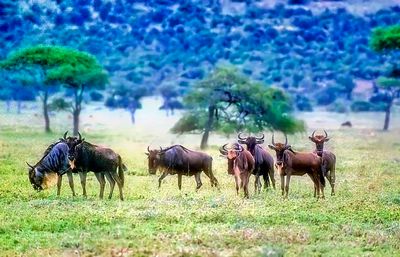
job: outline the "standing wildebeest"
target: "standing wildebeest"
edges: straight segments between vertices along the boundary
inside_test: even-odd
[[[251,153],[247,150],[243,148],[240,144],[234,143],[232,148],[228,149],[226,148],[227,144],[223,145],[220,149],[221,154],[227,157],[228,161],[228,174],[234,175],[236,187],[237,194],[239,194],[239,184],[241,189],[243,187],[245,198],[249,198],[249,194],[248,187],[249,179],[255,166],[255,162],[253,157]]]
[[[331,187],[331,195],[335,195],[335,189],[334,191],[335,183],[335,174],[336,156],[332,152],[325,150],[324,152],[324,143],[329,141],[328,135],[326,131],[324,130],[325,135],[315,135],[315,130],[309,138],[310,140],[316,144],[316,148],[314,151],[316,154],[322,158],[322,167],[321,165],[322,172],[329,182]]]
[[[191,176],[195,176],[197,186],[196,191],[202,186],[200,175],[202,171],[210,178],[211,185],[218,187],[218,181],[214,176],[212,170],[212,157],[207,154],[200,152],[190,150],[180,145],[174,145],[167,148],[158,150],[150,150],[148,145],[146,154],[148,157],[148,170],[150,174],[156,174],[157,169],[160,168],[163,172],[159,179],[159,189],[162,181],[169,173],[170,175],[178,174],[178,187],[180,191],[181,189],[182,175]]]
[[[255,167],[252,174],[256,176],[255,183],[255,191],[260,193],[261,189],[261,184],[260,177],[262,174],[264,181],[264,188],[267,188],[269,185],[269,176],[273,187],[275,190],[274,166],[274,162],[273,158],[265,149],[260,146],[260,144],[264,143],[264,134],[262,134],[262,137],[255,137],[251,136],[247,137],[242,137],[240,132],[238,135],[238,142],[242,144],[246,144],[247,148],[250,152],[254,158],[255,162]]]
[[[291,148],[291,146],[287,144],[287,137],[285,134],[285,143],[275,143],[274,140],[274,134],[272,137],[272,145],[268,145],[271,149],[275,150],[276,154],[276,165],[279,174],[281,178],[281,185],[282,195],[287,198],[288,196],[290,179],[292,175],[301,176],[308,173],[314,184],[314,194],[317,190],[318,198],[320,197],[320,190],[322,194],[322,198],[324,198],[323,188],[325,185],[325,180],[321,170],[321,157],[313,153],[308,153],[294,152]],[[285,175],[286,177],[286,186],[285,183]]]
[[[66,137],[67,133],[66,131],[63,138],[68,145],[69,148],[68,157],[71,168],[80,170],[81,182],[83,190],[83,194],[86,198],[86,176],[88,171],[93,171],[100,184],[100,199],[103,198],[105,183],[105,176],[110,184],[109,200],[112,198],[115,182],[118,184],[120,199],[123,200],[123,195],[122,188],[124,184],[124,171],[126,168],[122,161],[121,157],[111,149],[91,144],[83,140],[79,132],[79,138],[75,137]]]
[[[58,177],[57,186],[57,195],[61,195],[60,194],[62,179],[62,174],[67,173],[68,178],[70,187],[72,191],[73,196],[75,196],[74,186],[73,181],[72,172],[69,167],[68,160],[68,145],[63,142],[59,141],[50,145],[45,151],[43,156],[38,163],[33,166],[28,163],[29,169],[28,173],[30,182],[35,190],[39,191],[44,189],[48,187],[48,180],[52,173],[56,173]]]

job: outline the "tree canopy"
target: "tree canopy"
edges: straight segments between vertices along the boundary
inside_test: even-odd
[[[282,90],[275,88],[266,86],[258,82],[251,81],[246,77],[235,70],[230,68],[218,68],[205,79],[197,83],[189,93],[184,97],[184,101],[188,110],[172,129],[173,133],[198,132],[204,132],[202,144],[203,149],[206,145],[209,131],[219,131],[228,134],[233,132],[246,130],[250,132],[258,132],[265,129],[274,130],[278,130],[287,133],[292,133],[304,130],[304,124],[291,116],[292,107],[289,98]]]
[[[396,50],[400,50],[400,25],[395,25],[393,26],[385,27],[381,27],[374,30],[373,33],[371,43],[372,48],[376,51]]]

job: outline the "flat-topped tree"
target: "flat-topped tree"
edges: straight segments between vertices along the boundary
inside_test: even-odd
[[[400,50],[400,25],[391,26],[383,28],[379,28],[373,31],[371,42],[372,47],[376,52],[386,53],[390,51],[396,51]],[[400,70],[396,63],[393,68],[387,77],[380,77],[378,80],[378,86],[383,89],[386,94],[388,100],[386,104],[385,113],[384,130],[388,130],[390,121],[391,108],[395,99],[400,97]]]
[[[279,89],[268,87],[259,83],[253,82],[233,69],[219,68],[203,80],[196,84],[184,99],[187,109],[187,111],[181,119],[176,123],[172,129],[173,133],[195,132],[199,132],[203,133],[200,147],[203,149],[207,147],[208,138],[211,131],[219,131],[227,134],[245,130],[252,132],[258,132],[266,129],[282,131],[286,133],[292,133],[304,130],[304,124],[290,115],[292,107],[287,96]]]
[[[31,66],[40,68],[43,73],[43,87],[41,87],[43,94],[42,100],[43,102],[43,111],[45,119],[45,130],[50,131],[48,111],[48,106],[49,86],[56,84],[60,84],[74,89],[74,99],[71,105],[74,119],[74,134],[77,134],[79,126],[79,116],[82,108],[83,92],[88,88],[103,88],[107,82],[107,75],[102,68],[94,56],[74,49],[60,46],[49,46],[39,45],[18,50],[1,63],[0,67],[9,69],[13,68],[16,69],[22,67]]]

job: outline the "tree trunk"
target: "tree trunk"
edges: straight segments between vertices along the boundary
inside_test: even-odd
[[[132,124],[135,124],[135,116],[136,108],[130,108],[131,120]]]
[[[46,87],[44,91],[43,102],[43,113],[45,121],[45,132],[47,133],[51,132],[50,127],[50,122],[48,110],[48,90]]]
[[[202,137],[200,148],[203,149],[207,148],[208,144],[208,140],[210,131],[211,131],[214,120],[214,118],[215,106],[209,106],[208,111],[208,118],[204,133]]]
[[[17,103],[17,114],[21,114],[21,112],[22,106],[20,105],[22,105],[21,100],[18,100]]]
[[[11,101],[10,100],[6,100],[6,111],[9,112],[10,112],[11,106]]]
[[[390,119],[391,110],[393,99],[392,97],[389,102],[386,108],[385,117],[384,125],[383,130],[387,131],[389,127]]]
[[[75,99],[75,104],[73,110],[73,132],[74,136],[77,136],[79,131],[80,115],[81,109],[82,109],[81,105],[83,98],[84,85],[80,85],[82,86],[77,86],[74,91]]]

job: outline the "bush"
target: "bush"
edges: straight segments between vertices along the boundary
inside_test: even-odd
[[[354,101],[351,105],[351,110],[355,112],[369,111],[371,110],[371,106],[372,104],[366,101]]]
[[[90,99],[93,101],[102,101],[104,98],[102,94],[96,91],[92,91],[91,93],[90,91]]]
[[[311,103],[309,99],[310,98],[308,98],[304,96],[297,95],[296,100],[296,106],[299,111],[313,111],[313,108]]]
[[[346,103],[342,101],[337,101],[327,107],[327,111],[340,113],[344,113],[348,111],[348,108]]]

